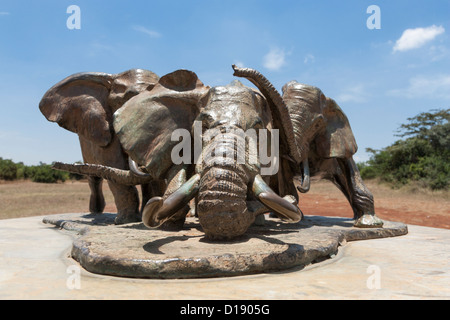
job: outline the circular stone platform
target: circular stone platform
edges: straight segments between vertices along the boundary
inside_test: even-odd
[[[105,214],[100,215],[86,214],[68,214],[47,216],[42,221],[77,233],[77,237],[73,243],[71,254],[87,271],[100,274],[138,278],[199,278],[233,276],[287,270],[296,267],[301,267],[328,259],[337,253],[339,246],[346,241],[351,241],[390,237],[408,234],[407,226],[401,223],[385,221],[383,228],[362,229],[353,227],[353,220],[346,218],[307,216],[299,223],[293,224],[265,216],[266,221],[263,226],[252,225],[245,235],[233,241],[221,242],[207,240],[196,218],[188,218],[182,231],[166,231],[146,228],[141,222],[123,225],[114,225],[115,214]]]

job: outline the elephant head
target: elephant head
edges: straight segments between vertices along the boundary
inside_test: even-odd
[[[249,203],[256,199],[279,214],[294,222],[300,221],[302,214],[291,198],[282,198],[272,190],[261,175],[261,163],[257,161],[251,163],[247,161],[239,162],[238,157],[243,153],[246,160],[249,156],[248,148],[237,142],[242,137],[240,133],[253,129],[280,129],[280,136],[287,132],[285,118],[289,116],[287,108],[277,109],[271,98],[236,81],[227,86],[209,88],[202,83],[192,71],[178,70],[161,78],[151,92],[144,92],[132,98],[114,114],[114,128],[124,149],[137,165],[132,168],[145,167],[146,174],[153,179],[160,179],[168,176],[167,172],[177,167],[172,158],[172,151],[179,142],[172,139],[172,133],[178,130],[192,133],[193,138],[185,144],[190,147],[198,137],[197,124],[200,128],[201,151],[190,158],[189,173],[187,181],[166,197],[157,197],[150,199],[143,212],[143,223],[153,228],[175,214],[193,198],[197,196],[197,212],[200,223],[207,237],[214,239],[227,239],[242,235],[253,222],[256,214],[254,208],[250,208]],[[280,144],[284,149],[290,140],[282,135]],[[182,176],[176,173],[169,176]],[[180,166],[180,171],[186,168]]]
[[[117,110],[128,100],[142,91],[151,90],[160,78],[153,72],[141,69],[132,69],[116,75],[94,72],[79,73],[68,77],[56,84],[45,93],[39,105],[40,110],[49,121],[56,122],[62,127],[75,133],[98,146],[105,147],[111,143],[114,132],[112,127],[113,113]]]
[[[309,85],[301,84],[295,81],[291,81],[283,87],[283,100],[287,107],[292,120],[296,142],[299,148],[302,160],[304,160],[309,151],[310,142],[314,140],[319,146],[317,150],[321,158],[347,158],[353,155],[358,149],[347,118],[341,109],[334,100],[325,96],[320,89]]]
[[[295,139],[303,166],[303,184],[297,188],[301,192],[307,192],[309,189],[309,173],[308,156],[311,146],[314,145],[314,150],[320,158],[324,159],[329,158],[350,158],[357,150],[357,145],[347,118],[344,113],[334,100],[325,96],[320,89],[313,86],[298,83],[297,81],[292,81],[283,86],[282,101],[287,106],[291,118]]]

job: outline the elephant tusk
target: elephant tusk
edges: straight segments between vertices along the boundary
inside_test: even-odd
[[[310,189],[310,176],[309,163],[307,158],[302,162],[303,170],[302,181],[300,186],[297,186],[298,191],[302,193],[307,193]]]
[[[302,213],[298,207],[294,204],[276,194],[267,184],[262,178],[259,174],[256,175],[252,186],[252,190],[256,197],[265,205],[269,208],[280,214],[293,222],[299,222],[302,218]]]
[[[196,174],[173,193],[168,196],[165,200],[161,197],[154,197],[149,200],[144,208],[142,216],[142,220],[145,226],[152,228],[158,227],[185,206],[195,196],[198,191],[200,178],[200,174]]]
[[[128,160],[130,171],[137,176],[142,177],[149,177],[151,176],[147,173],[146,173],[139,169],[139,168],[136,162],[129,157]]]

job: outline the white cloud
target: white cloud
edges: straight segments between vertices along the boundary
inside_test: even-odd
[[[389,91],[388,94],[395,96],[398,96],[411,99],[416,98],[434,98],[445,99],[450,100],[450,74],[443,74],[430,77],[419,76],[409,79],[409,87],[402,89],[398,89]]]
[[[143,26],[134,25],[133,28],[136,31],[141,32],[153,38],[159,38],[162,36],[159,32],[152,30],[149,29]]]
[[[449,54],[449,50],[444,46],[440,45],[436,46],[431,46],[429,50],[429,53],[431,61],[433,61],[433,62],[441,60],[448,57],[450,53]]]
[[[315,62],[315,56],[311,54],[307,54],[304,59],[304,64],[313,63]]]
[[[114,54],[116,49],[112,46],[108,44],[104,44],[97,41],[93,41],[95,42],[91,42],[84,53],[88,56],[91,57],[96,57],[100,55],[109,54]]]
[[[394,52],[399,51],[405,51],[418,48],[433,40],[439,35],[444,33],[445,29],[441,26],[432,25],[432,26],[424,28],[406,29],[403,33],[401,37],[397,40],[393,49]]]
[[[10,15],[10,12],[0,11],[0,16],[9,15]]]
[[[279,70],[282,67],[286,64],[285,58],[286,54],[284,50],[277,48],[273,48],[264,56],[263,65],[264,67],[270,70],[275,71]]]
[[[350,88],[346,89],[343,93],[339,94],[335,97],[335,101],[339,104],[339,103],[352,102],[361,103],[367,101],[366,96],[367,98],[367,95],[363,86],[364,85],[357,85]]]

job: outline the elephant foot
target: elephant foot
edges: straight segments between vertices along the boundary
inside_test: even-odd
[[[118,213],[114,221],[114,222],[116,225],[120,225],[130,223],[141,222],[141,219],[139,214],[138,213],[128,214]]]
[[[265,218],[264,214],[261,214],[255,217],[255,222],[254,220],[253,225],[258,226],[265,226]]]
[[[89,204],[89,209],[90,213],[96,214],[100,214],[104,212],[104,209],[106,205],[106,203],[103,197],[104,196],[100,196],[92,195],[91,196]]]
[[[354,224],[355,227],[362,228],[379,228],[383,226],[383,221],[380,219],[374,214],[363,214],[361,217],[357,218],[357,219]]]

